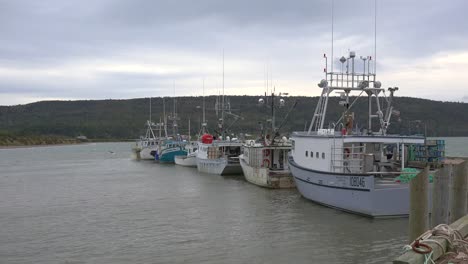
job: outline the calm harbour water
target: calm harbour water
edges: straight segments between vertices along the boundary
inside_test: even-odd
[[[71,264],[90,263],[381,263],[391,261],[400,251],[407,238],[407,219],[374,220],[330,209],[313,203],[301,197],[296,190],[269,190],[247,183],[242,176],[225,177],[198,173],[196,169],[131,160],[130,143],[99,143],[70,146],[38,147],[0,150],[0,263],[67,263]],[[446,142],[449,156],[468,156],[468,138],[461,138]]]

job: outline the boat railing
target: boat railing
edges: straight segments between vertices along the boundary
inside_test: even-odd
[[[343,145],[338,146],[334,145],[331,152],[331,167],[332,171],[342,173],[358,173],[363,171],[364,167],[365,150],[365,146],[341,146]]]
[[[329,83],[331,88],[345,88],[349,89],[349,88],[358,90],[359,89],[363,89],[368,88],[373,86],[369,84],[375,83],[376,78],[375,74],[371,73],[360,73],[354,72],[356,73],[336,72],[327,72],[327,79]]]

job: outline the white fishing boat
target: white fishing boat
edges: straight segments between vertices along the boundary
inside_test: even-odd
[[[153,127],[157,125],[148,120],[146,124],[146,128],[147,127],[145,136],[142,136],[136,143],[132,150],[135,152],[140,159],[149,160],[154,160],[159,147],[160,139],[155,136],[154,134]]]
[[[198,144],[194,143],[190,143],[185,146],[185,149],[187,153],[186,155],[181,155],[175,156],[175,164],[188,167],[197,167],[197,154]]]
[[[388,88],[389,95],[381,97],[387,93],[381,84],[376,78],[375,70],[371,73],[370,64],[371,57],[360,57],[363,62],[363,73],[355,72],[354,67],[355,53],[351,51],[348,58],[340,57],[341,66],[351,71],[332,72],[325,68],[325,78],[318,85],[322,91],[308,131],[292,133],[292,150],[289,159],[289,165],[299,191],[305,198],[324,205],[346,211],[373,217],[388,217],[409,215],[409,187],[407,183],[402,183],[397,180],[398,176],[405,174],[405,169],[409,167],[408,152],[412,147],[425,143],[425,137],[419,136],[412,136],[392,135],[387,133],[389,127],[392,114],[397,114],[392,105],[393,95],[398,88]],[[343,108],[343,112],[334,123],[331,119],[326,119],[327,109],[331,92],[338,92],[341,98],[339,103]],[[363,97],[367,97],[367,123],[365,128],[357,126],[353,105]],[[350,94],[359,94],[350,101]],[[330,124],[325,128],[326,120]]]
[[[191,137],[190,120],[189,118],[188,129],[189,144],[187,144],[185,148],[186,148],[187,154],[185,155],[176,156],[175,159],[175,163],[178,165],[190,167],[197,167],[197,158],[198,146],[198,142],[191,142]],[[204,79],[203,82],[203,101],[202,110],[203,108],[202,116],[202,120],[201,127],[198,134],[198,140],[202,139],[201,138],[201,135],[203,135],[208,132],[207,131],[207,125],[205,113],[205,107],[204,84]]]
[[[289,169],[287,157],[291,147],[291,143],[286,139],[281,139],[270,145],[266,145],[259,143],[249,142],[243,146],[243,154],[239,156],[241,166],[245,177],[247,181],[256,185],[268,188],[291,188],[295,187],[294,181]]]
[[[151,96],[149,100],[150,101],[149,108],[149,120],[146,121],[146,131],[145,136],[141,136],[139,140],[137,140],[135,144],[132,148],[132,150],[136,155],[137,159],[150,160],[154,160],[160,146],[161,138],[161,132],[163,125],[161,122],[155,124],[151,120]],[[155,130],[159,130],[159,138],[155,134]]]
[[[294,181],[289,169],[288,160],[288,154],[292,147],[291,142],[285,137],[280,138],[278,131],[280,129],[275,126],[276,112],[276,107],[284,107],[284,99],[279,99],[279,104],[275,104],[275,94],[271,93],[271,106],[267,101],[267,105],[272,108],[272,115],[270,120],[271,124],[270,134],[275,136],[271,139],[269,134],[265,135],[262,125],[262,132],[260,138],[257,142],[253,140],[246,142],[243,147],[243,152],[239,157],[240,163],[245,177],[247,181],[256,185],[268,188],[291,188],[295,187]],[[258,103],[263,106],[265,102],[262,97]]]
[[[223,54],[223,69],[222,88],[223,92],[220,102],[217,100],[215,106],[217,117],[220,113],[220,117],[218,121],[218,135],[214,136],[207,134],[202,135],[201,140],[198,144],[197,157],[197,167],[198,171],[211,174],[224,175],[242,175],[242,170],[239,160],[239,156],[241,153],[242,142],[235,138],[231,140],[227,133],[227,129],[225,127],[225,117],[229,115],[235,118],[234,122],[229,125],[230,128],[240,117],[232,113],[229,101],[226,101],[224,95],[224,51]]]
[[[228,137],[227,140],[217,139],[213,139],[213,135],[205,134],[202,138],[198,145],[197,158],[197,167],[198,171],[211,174],[224,175],[231,175],[242,174],[242,169],[239,160],[239,156],[241,153],[242,142],[236,139],[230,140]]]

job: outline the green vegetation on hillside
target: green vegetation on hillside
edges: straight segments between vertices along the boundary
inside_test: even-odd
[[[144,133],[144,125],[149,115],[149,98],[118,100],[48,101],[44,101],[25,105],[9,106],[0,106],[0,144],[5,144],[13,138],[30,138],[42,136],[41,140],[48,137],[59,136],[70,139],[80,135],[84,135],[92,139],[120,139],[137,138]],[[401,112],[401,116],[393,118],[389,133],[407,134],[410,132],[423,134],[426,129],[428,136],[468,136],[468,103],[444,102],[415,98],[397,97],[394,101],[395,109]],[[258,122],[264,122],[270,111],[267,107],[259,107],[257,103],[259,96],[228,96],[232,112],[243,117],[229,128],[234,133],[257,133],[259,126]],[[302,130],[310,123],[318,97],[285,97],[286,105],[278,113],[277,124],[281,123],[284,116],[297,99],[298,102],[287,122],[282,129],[283,133]],[[181,118],[179,122],[180,133],[187,134],[188,120],[191,119],[192,135],[198,131],[201,122],[201,113],[202,97],[178,97],[177,102],[177,110]],[[361,98],[353,108],[357,118],[355,124],[359,127],[364,127],[366,123],[367,98]],[[344,109],[338,105],[339,98],[332,97],[329,103],[329,110],[327,114],[326,125],[336,121]],[[216,128],[216,115],[214,109],[216,96],[208,96],[206,100],[206,113],[210,131]],[[158,122],[163,113],[163,98],[152,98],[153,121]],[[165,98],[167,115],[171,112],[173,104],[172,98]],[[227,121],[228,125],[233,121],[233,117],[228,116]]]

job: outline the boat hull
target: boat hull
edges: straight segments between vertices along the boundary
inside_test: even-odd
[[[147,148],[147,147],[140,150],[136,150],[138,153],[139,151],[139,158],[143,160],[155,160],[155,154],[157,151],[157,147],[151,148]]]
[[[275,171],[268,168],[262,167],[259,168],[250,166],[247,163],[244,159],[243,154],[239,158],[243,173],[247,181],[251,183],[262,187],[275,189],[286,188],[295,188],[295,183],[293,177],[289,170],[281,170]]]
[[[374,176],[353,174],[354,175],[347,175],[316,171],[304,168],[295,163],[292,157],[289,157],[289,165],[297,187],[302,196],[312,201],[331,207],[354,213],[372,217],[392,217],[407,216],[409,213],[409,184],[391,183],[374,184]]]
[[[211,174],[224,175],[235,175],[242,174],[242,169],[239,163],[229,163],[226,158],[212,159],[205,159],[197,158],[197,167],[198,171],[205,173]]]
[[[197,167],[197,160],[196,156],[175,156],[175,160],[174,158],[175,164],[188,167]]]
[[[163,151],[159,157],[158,161],[161,163],[175,163],[175,157],[178,156],[182,156],[187,155],[187,152],[184,150],[176,149],[178,150]]]

